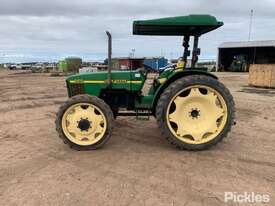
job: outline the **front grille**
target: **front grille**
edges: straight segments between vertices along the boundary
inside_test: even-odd
[[[84,84],[78,83],[73,83],[75,84],[71,84],[71,96],[80,95],[78,94],[83,94],[85,93],[84,88]]]

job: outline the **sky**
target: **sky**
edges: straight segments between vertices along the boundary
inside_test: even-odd
[[[109,30],[113,36],[113,56],[127,56],[135,48],[135,57],[152,56],[165,56],[169,58],[178,58],[182,53],[182,37],[132,36],[132,24],[133,20],[149,19],[173,16],[180,16],[192,14],[212,14],[226,24],[219,29],[203,36],[200,40],[200,46],[202,50],[201,59],[215,59],[218,45],[227,41],[247,41],[249,32],[250,12],[252,8],[254,12],[251,40],[270,40],[275,39],[275,0],[232,0],[228,1],[222,0],[133,0],[124,1],[120,0],[79,0],[75,1],[63,0],[0,0],[0,62],[54,61],[67,56],[78,56],[86,60],[103,60],[107,55],[107,39],[105,31]]]

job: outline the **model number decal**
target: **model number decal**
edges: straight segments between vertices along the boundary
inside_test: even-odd
[[[113,83],[127,83],[129,81],[125,80],[112,80]]]

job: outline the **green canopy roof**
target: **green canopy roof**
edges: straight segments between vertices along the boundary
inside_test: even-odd
[[[183,16],[163,18],[150,20],[141,20],[133,22],[133,34],[138,35],[151,35],[172,36],[198,36],[216,29],[222,26],[223,22],[217,20],[214,16],[208,15],[190,15],[188,16]]]

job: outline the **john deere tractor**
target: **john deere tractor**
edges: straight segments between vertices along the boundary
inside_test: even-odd
[[[107,32],[109,42],[108,71],[73,75],[67,78],[66,81],[69,99],[59,109],[56,120],[56,129],[61,139],[72,148],[78,150],[90,150],[97,149],[105,145],[112,135],[114,118],[118,116],[134,116],[143,118],[150,116],[155,117],[163,137],[176,148],[190,150],[205,150],[216,144],[226,137],[231,128],[234,117],[234,101],[229,91],[218,79],[215,75],[207,72],[202,68],[196,68],[199,53],[198,42],[200,36],[222,26],[223,22],[218,21],[215,17],[208,15],[190,15],[184,16],[149,20],[133,21],[133,34],[142,35],[183,36],[183,42],[184,52],[180,63],[175,66],[160,72],[153,82],[150,89],[146,94],[142,92],[147,77],[147,73],[143,70],[113,71],[111,62],[112,46],[112,39],[111,34]],[[187,58],[191,55],[189,43],[192,36],[193,46],[191,66],[187,66]]]

